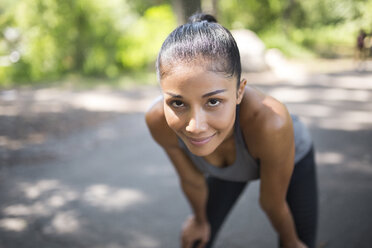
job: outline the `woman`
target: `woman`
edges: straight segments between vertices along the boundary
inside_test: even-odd
[[[181,187],[194,213],[187,218],[182,228],[181,243],[182,248],[199,247],[212,247],[218,231],[229,211],[248,182],[255,179],[261,179],[259,202],[279,236],[281,247],[290,248],[315,247],[317,211],[317,193],[315,168],[312,144],[307,130],[295,117],[291,117],[284,105],[278,101],[247,85],[247,81],[240,78],[241,73],[240,56],[236,43],[229,31],[216,22],[213,16],[202,14],[196,14],[190,18],[189,23],[179,26],[167,38],[163,44],[157,59],[157,71],[163,95],[146,113],[146,122],[154,139],[166,152],[178,173]]]

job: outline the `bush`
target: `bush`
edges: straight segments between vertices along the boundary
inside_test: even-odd
[[[8,55],[16,49],[22,56],[18,62],[6,67],[0,67],[0,79],[3,83],[13,81],[38,81],[58,78],[69,73],[78,73],[89,76],[117,77],[123,70],[133,71],[145,68],[154,61],[162,42],[167,34],[175,25],[176,21],[169,5],[162,5],[148,8],[142,17],[134,11],[126,0],[66,0],[62,1],[56,0],[20,0],[7,10],[6,17],[0,18],[0,29],[12,27],[20,32],[20,37],[18,41],[8,42],[5,37],[0,37],[0,44],[8,44],[0,47],[0,55]]]
[[[125,35],[120,38],[118,49],[119,47],[118,57],[124,67],[128,69],[135,70],[142,69],[151,64],[152,68],[158,52],[163,42],[169,33],[175,28],[176,22],[175,17],[170,6],[168,5],[161,5],[147,9],[142,17],[137,20],[127,31]]]
[[[360,28],[364,28],[368,32],[372,32],[372,1],[364,0],[308,0],[304,1],[296,0],[291,1],[283,0],[264,0],[260,1],[252,0],[220,0],[219,5],[221,10],[219,19],[225,25],[230,28],[247,28],[257,33],[259,37],[263,39],[267,47],[275,47],[279,48],[286,54],[290,56],[308,56],[310,55],[333,56],[337,53],[341,53],[341,55],[350,55],[354,46],[356,36]]]

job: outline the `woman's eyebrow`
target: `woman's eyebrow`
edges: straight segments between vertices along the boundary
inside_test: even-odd
[[[203,95],[202,94],[202,98],[208,97],[213,95],[221,93],[227,91],[227,89],[220,89],[218,90],[217,90],[207,93]],[[165,93],[175,98],[184,98],[180,95],[169,92],[167,92]]]
[[[217,94],[227,91],[227,89],[219,89],[221,90],[216,90],[205,94],[202,96],[203,98],[211,96]]]
[[[165,93],[173,97],[178,98],[184,98],[180,95],[168,92]]]

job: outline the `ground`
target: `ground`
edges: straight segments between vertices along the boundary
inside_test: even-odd
[[[153,142],[144,122],[143,114],[160,92],[157,86],[144,86],[126,90],[103,88],[81,90],[51,87],[13,89],[0,92],[0,248],[26,247],[169,248],[178,247],[179,232],[183,220],[189,212],[189,208],[179,188],[177,176],[162,150]],[[353,247],[364,248],[371,247],[372,217],[370,213],[372,206],[372,158],[371,154],[372,134],[372,63],[367,64],[360,70],[350,60],[290,63],[273,71],[245,74],[250,84],[277,98],[286,104],[291,113],[297,114],[309,127],[316,147],[317,170],[319,186],[319,214],[318,247],[332,248]],[[256,248],[275,247],[277,239],[264,213],[260,210],[257,202],[259,181],[250,184],[229,217],[216,244],[216,248],[252,247]]]

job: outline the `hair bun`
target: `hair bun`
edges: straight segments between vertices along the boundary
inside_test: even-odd
[[[188,23],[193,23],[205,21],[213,23],[217,23],[217,21],[215,17],[209,14],[201,13],[196,13],[194,14],[188,18]]]

